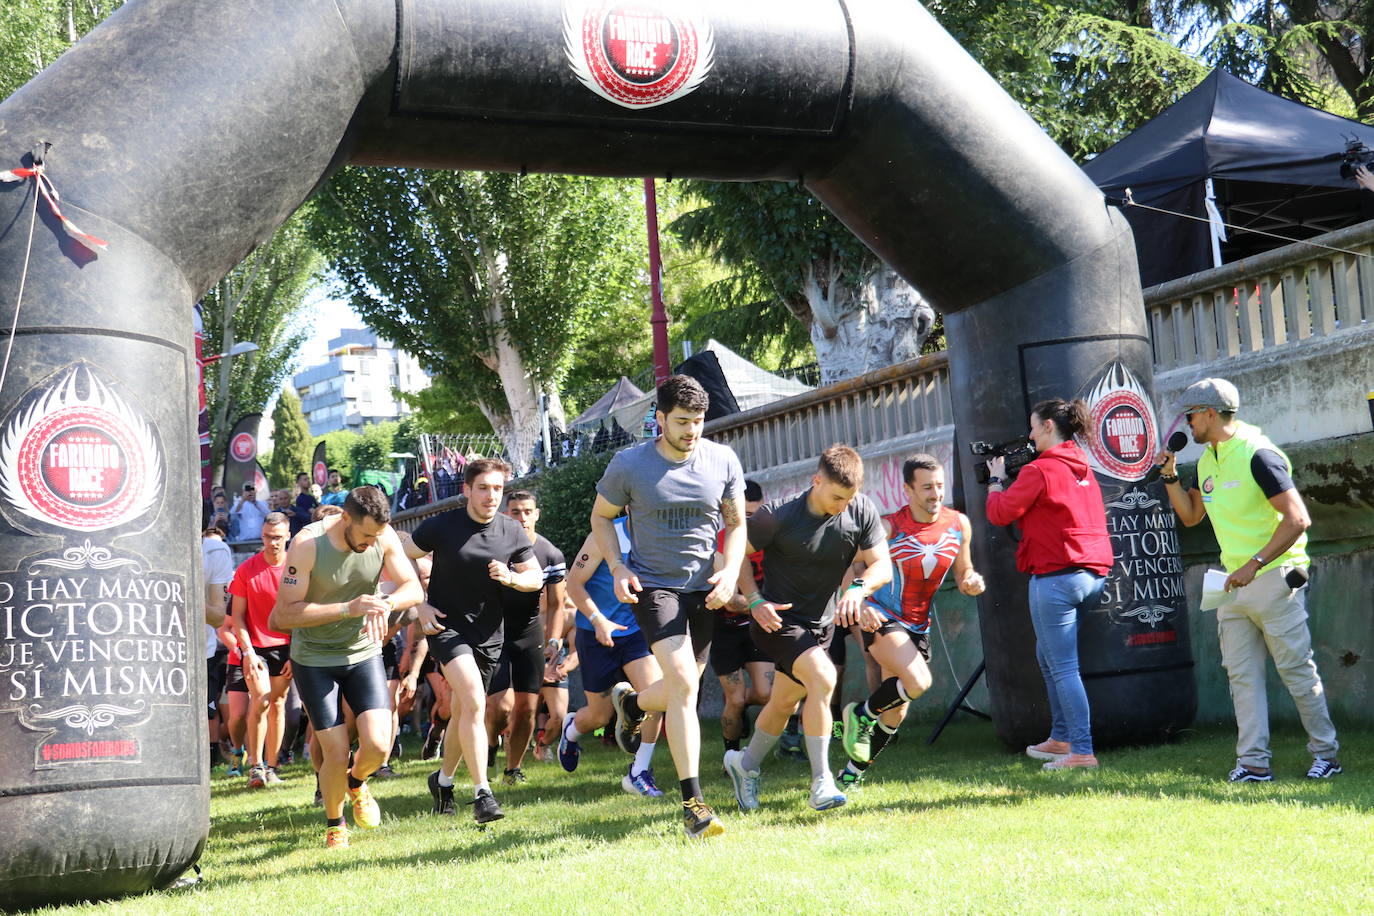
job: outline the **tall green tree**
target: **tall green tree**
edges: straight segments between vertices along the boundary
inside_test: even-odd
[[[237,343],[246,340],[258,344],[258,352],[223,359],[206,367],[205,384],[211,427],[212,455],[223,456],[226,438],[233,422],[246,413],[262,410],[295,369],[301,347],[308,338],[309,293],[320,285],[323,260],[305,233],[304,222],[310,206],[290,219],[264,244],[257,248],[208,291],[202,300],[206,354],[225,353]]]
[[[267,470],[272,486],[288,488],[294,487],[296,475],[302,472],[309,472],[313,450],[313,441],[298,398],[293,391],[288,388],[282,390],[271,415],[273,426],[273,449]]]
[[[0,100],[6,98],[50,64],[72,44],[123,4],[124,0],[5,0],[0,6]]]
[[[637,232],[638,190],[630,182],[563,176],[350,168],[336,175],[320,197],[319,218],[311,221],[312,234],[329,259],[356,311],[370,326],[416,356],[429,372],[444,379],[479,407],[523,472],[540,434],[540,400],[545,397],[556,423],[563,425],[560,386],[584,340],[598,333],[598,317],[642,298],[643,235]]]

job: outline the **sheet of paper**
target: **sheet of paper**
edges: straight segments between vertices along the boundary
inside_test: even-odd
[[[1233,600],[1235,594],[1225,592],[1224,588],[1228,575],[1224,570],[1208,569],[1204,574],[1202,593],[1200,604],[1200,611],[1213,610]]]

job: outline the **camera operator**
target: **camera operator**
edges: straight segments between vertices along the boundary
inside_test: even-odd
[[[1086,456],[1073,437],[1089,435],[1090,423],[1087,405],[1081,400],[1050,399],[1037,404],[1030,415],[1030,439],[1038,453],[1004,492],[1005,458],[990,458],[986,514],[991,523],[1004,526],[1020,519],[1022,534],[1016,557],[1018,570],[1030,574],[1029,607],[1037,642],[1036,655],[1046,686],[1051,710],[1052,726],[1049,739],[1026,749],[1028,756],[1046,761],[1044,769],[1094,768],[1099,764],[1093,752],[1088,701],[1080,674],[1077,643],[1079,612],[1099,599],[1114,560],[1100,489]]]

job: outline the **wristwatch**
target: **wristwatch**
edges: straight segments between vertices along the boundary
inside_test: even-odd
[[[865,580],[861,577],[856,577],[850,582],[849,588],[856,588],[863,589],[865,586]]]
[[[989,486],[995,484],[1000,486],[1002,482],[1002,478],[998,476],[990,476],[987,482]]]
[[[1257,563],[1261,569],[1268,563],[1261,554],[1255,554],[1251,559]]]

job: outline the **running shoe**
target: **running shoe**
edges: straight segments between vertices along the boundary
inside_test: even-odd
[[[515,786],[527,782],[527,776],[519,766],[511,769],[507,769],[503,771],[502,781],[504,785]]]
[[[453,797],[453,786],[443,786],[438,783],[441,771],[437,770],[428,776],[428,785],[433,801],[432,814],[451,815],[456,814],[456,810]]]
[[[550,762],[553,758],[553,749],[547,744],[540,742],[536,742],[533,747],[532,752],[536,761],[541,762]]]
[[[852,791],[860,785],[864,777],[864,771],[854,770],[847,766],[840,772],[836,780],[838,788],[843,792],[847,793]]]
[[[226,769],[226,777],[238,777],[242,775],[237,760],[237,756],[236,754],[231,757]]]
[[[390,779],[399,778],[399,774],[395,773],[392,769],[389,763],[385,763],[373,773],[371,778]]]
[[[431,726],[422,748],[421,755],[422,760],[430,760],[435,759],[440,755],[446,727],[436,724]]]
[[[1090,754],[1079,754],[1071,753],[1044,763],[1042,769],[1049,771],[1059,771],[1075,769],[1096,769],[1099,765],[1097,758]]]
[[[871,737],[878,720],[859,712],[857,703],[851,703],[845,706],[843,716],[843,744],[848,757],[861,763],[868,763],[871,759]]]
[[[474,806],[474,821],[479,824],[485,824],[503,818],[504,814],[491,791],[486,788],[478,789],[475,799],[468,803]]]
[[[626,699],[636,694],[628,683],[621,682],[612,687],[611,698],[617,718],[615,734],[617,743],[626,754],[635,754],[641,742],[640,732],[645,716],[644,710],[639,710],[637,716],[628,716],[625,706]]]
[[[743,812],[753,811],[759,807],[758,793],[760,770],[745,770],[743,763],[744,752],[739,750],[725,751],[723,765],[731,781],[738,807]]]
[[[837,787],[832,777],[828,773],[814,779],[811,787],[809,803],[812,808],[818,811],[828,810],[844,805],[847,801],[847,797]]]
[[[630,770],[622,779],[622,789],[629,794],[653,798],[662,797],[663,793],[656,785],[651,767],[639,773],[633,773],[633,764],[631,764]]]
[[[684,830],[687,837],[693,839],[698,839],[717,836],[725,832],[724,826],[716,816],[712,809],[699,798],[694,797],[682,803],[684,819]]]
[[[327,826],[325,833],[325,847],[328,849],[347,849],[349,846],[349,833],[346,826]]]
[[[1268,770],[1260,771],[1253,770],[1238,764],[1227,776],[1227,781],[1235,783],[1244,782],[1268,782],[1273,780],[1272,772]]]
[[[570,712],[565,716],[560,733],[557,752],[559,763],[565,771],[570,773],[576,770],[580,760],[580,743],[570,740],[566,737],[567,729],[575,717],[575,713]]]
[[[266,770],[264,766],[260,764],[251,767],[248,779],[248,787],[251,789],[258,789],[266,787]]]
[[[1306,775],[1307,779],[1324,779],[1344,772],[1338,760],[1316,757]]]
[[[275,767],[267,767],[265,773],[265,781],[268,786],[281,785],[284,781],[279,775]]]
[[[355,789],[348,789],[347,795],[352,807],[354,821],[356,826],[363,829],[373,829],[380,826],[381,820],[380,808],[371,794],[368,785],[364,783]]]
[[[1070,745],[1066,742],[1055,740],[1051,738],[1034,745],[1027,746],[1025,750],[1026,755],[1034,759],[1049,761],[1057,759],[1068,755],[1071,750]]]
[[[832,739],[842,740],[843,736],[843,728],[844,728],[842,719],[837,719],[832,722]]]

